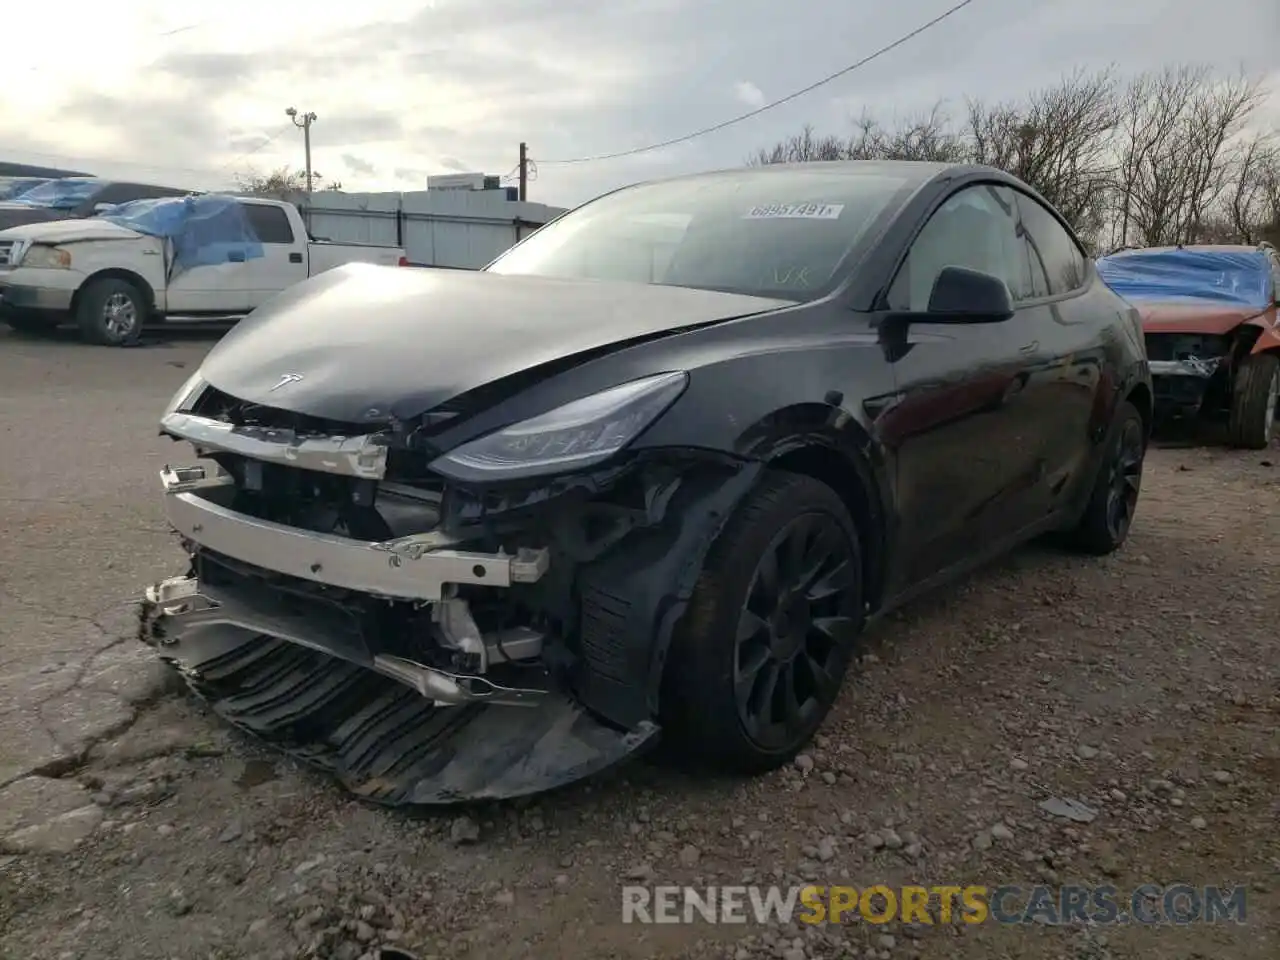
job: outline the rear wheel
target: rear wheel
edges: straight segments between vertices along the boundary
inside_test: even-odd
[[[147,313],[147,303],[141,292],[132,283],[114,278],[104,278],[92,282],[81,294],[76,308],[76,321],[86,342],[110,346],[124,346],[137,342]]]
[[[1234,379],[1231,400],[1229,427],[1229,439],[1233,446],[1249,449],[1264,449],[1270,444],[1280,403],[1280,357],[1272,353],[1250,355],[1241,362]]]
[[[786,763],[813,737],[835,701],[863,624],[862,557],[856,528],[840,497],[831,488],[806,476],[774,472],[738,510],[708,556],[664,670],[663,719],[669,745],[678,753],[727,772],[760,773]]]
[[[1141,414],[1131,402],[1120,403],[1115,415],[1089,502],[1079,524],[1062,538],[1068,547],[1095,555],[1114,553],[1125,542],[1132,524],[1139,497],[1146,450],[1146,433]]]

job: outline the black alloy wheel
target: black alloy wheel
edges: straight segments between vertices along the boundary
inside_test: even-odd
[[[860,595],[857,558],[847,538],[833,519],[814,512],[794,518],[776,535],[757,564],[739,616],[734,655],[735,701],[739,718],[748,736],[766,751],[784,750],[814,726],[815,716],[833,699],[839,676],[839,654],[851,644],[858,631]]]
[[[659,715],[667,748],[698,767],[742,774],[760,773],[784,765],[810,741],[836,701],[863,626],[863,561],[858,529],[842,499],[833,489],[809,476],[770,470],[741,503],[710,550],[686,610],[677,627],[663,671]]]
[[[1145,443],[1140,421],[1131,419],[1124,422],[1111,458],[1107,494],[1106,520],[1109,533],[1114,541],[1121,542],[1126,538],[1134,516],[1140,492],[1145,452]]]

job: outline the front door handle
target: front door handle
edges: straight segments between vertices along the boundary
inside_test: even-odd
[[[303,257],[301,253],[296,251],[289,254],[289,262],[294,263],[303,263]]]
[[[1019,348],[1019,352],[1024,354],[1033,353],[1038,350],[1040,346],[1038,341],[1034,341]]]

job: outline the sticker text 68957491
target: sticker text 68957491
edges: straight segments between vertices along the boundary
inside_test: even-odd
[[[754,206],[744,215],[742,219],[808,219],[831,220],[838,219],[845,204],[811,203],[776,203]]]

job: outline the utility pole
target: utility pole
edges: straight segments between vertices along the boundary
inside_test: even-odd
[[[527,200],[527,184],[528,164],[527,145],[524,141],[519,144],[519,176],[518,197],[519,201],[523,202]]]
[[[308,112],[301,115],[301,121],[297,110],[292,106],[286,109],[286,113],[291,119],[295,125],[303,130],[304,136],[305,162],[306,192],[310,194],[313,189],[313,173],[312,168],[310,131],[312,123],[318,118],[314,112]]]

